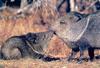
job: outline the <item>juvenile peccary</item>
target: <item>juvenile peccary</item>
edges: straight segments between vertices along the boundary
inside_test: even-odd
[[[17,59],[25,57],[38,58],[43,58],[44,56],[44,51],[48,46],[48,44],[51,39],[53,35],[53,31],[48,31],[44,32],[32,33],[25,34],[27,35],[15,36],[11,37],[7,39],[4,43],[4,44],[1,48],[1,52],[3,60],[4,59]]]
[[[80,55],[78,63],[81,63],[82,62],[84,50],[88,50],[89,56],[91,61],[93,60],[94,56],[94,49],[99,49],[100,47],[100,12],[96,12],[98,13],[92,14],[82,18],[79,20],[79,17],[76,16],[71,14],[70,13],[65,16],[61,17],[55,22],[51,24],[51,29],[55,31],[56,35],[64,41],[68,46],[69,47],[72,49],[71,55],[68,57],[68,61],[71,61],[73,59],[77,52],[80,52]]]

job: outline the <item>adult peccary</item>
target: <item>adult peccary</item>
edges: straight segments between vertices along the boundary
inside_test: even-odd
[[[88,15],[80,19],[79,18],[78,16],[72,15],[72,13],[67,14],[66,16],[60,17],[60,18],[56,20],[57,21],[51,24],[51,29],[55,31],[56,35],[64,41],[68,46],[69,47],[72,49],[71,55],[68,57],[68,61],[71,61],[73,59],[77,52],[80,52],[80,55],[78,63],[81,63],[83,58],[83,54],[84,50],[88,50],[89,56],[91,61],[93,60],[94,56],[94,49],[99,49],[100,47],[100,12],[95,13],[90,15]]]
[[[44,54],[44,50],[48,47],[48,44],[52,37],[54,32],[50,30],[50,31],[43,32],[33,33],[29,33],[25,35],[18,36],[14,36],[9,38],[6,40],[1,48],[1,55],[3,59],[9,59],[7,60],[12,59],[17,59],[26,57],[37,58],[43,58],[45,53]]]

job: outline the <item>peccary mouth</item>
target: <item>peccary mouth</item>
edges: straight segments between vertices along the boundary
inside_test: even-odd
[[[51,30],[49,31],[52,31],[54,35],[57,35],[56,31],[54,30],[49,29]]]
[[[56,32],[57,31],[54,31],[54,35],[57,35]]]

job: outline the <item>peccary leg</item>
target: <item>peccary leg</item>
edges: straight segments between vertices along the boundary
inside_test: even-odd
[[[90,47],[88,50],[89,58],[90,56],[90,61],[93,61],[94,57],[94,48]]]
[[[21,53],[23,58],[25,57],[29,57],[29,54],[27,48],[28,50],[28,47],[24,45],[25,46],[20,46],[19,50],[20,50]]]
[[[84,52],[81,48],[80,50],[80,55],[79,59],[77,63],[79,64],[82,63]]]
[[[77,50],[76,52],[73,48],[71,54],[68,58],[69,63],[71,61],[72,61],[77,53]]]

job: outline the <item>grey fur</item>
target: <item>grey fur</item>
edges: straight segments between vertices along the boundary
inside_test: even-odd
[[[94,49],[99,49],[100,47],[100,12],[95,13],[90,15],[88,15],[84,17],[79,20],[77,19],[80,18],[76,16],[71,14],[67,14],[66,16],[59,18],[56,22],[52,24],[51,29],[55,31],[56,35],[60,38],[67,44],[68,44],[68,48],[69,46],[72,50],[71,54],[68,59],[68,61],[72,60],[74,57],[76,53],[80,51],[80,55],[79,62],[77,63],[81,63],[83,58],[83,54],[84,50],[88,50],[90,58],[90,60],[93,60],[94,56]]]
[[[51,39],[53,35],[53,31],[48,31],[44,32],[32,33],[25,34],[27,35],[15,36],[11,37],[5,41],[4,45],[1,47],[1,54],[3,59],[17,59],[25,57],[23,58],[27,57],[38,58],[43,58],[44,52],[43,54],[44,50],[48,47],[48,44]]]

